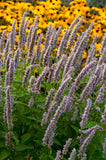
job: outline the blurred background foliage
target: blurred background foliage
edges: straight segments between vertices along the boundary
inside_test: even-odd
[[[105,7],[106,5],[106,0],[85,0],[87,1],[89,6],[94,6],[99,8],[100,7]]]
[[[101,7],[105,7],[106,5],[106,0],[86,0],[88,4],[89,8],[91,6],[100,8]],[[36,0],[12,0],[15,2],[20,2],[18,1],[22,2],[21,1],[33,3],[31,4],[35,5],[36,4]],[[64,5],[68,7],[70,2],[75,0],[61,0],[63,5]],[[47,1],[45,0],[37,0],[40,1]],[[5,3],[7,0],[4,0]]]

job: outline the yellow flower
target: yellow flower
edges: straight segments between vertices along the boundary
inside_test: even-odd
[[[41,48],[40,50],[41,52],[44,47],[43,43],[42,45],[41,43]]]
[[[5,59],[3,58],[5,57],[1,57],[1,60]]]
[[[86,64],[86,62],[83,62],[82,65],[85,66]]]
[[[8,4],[14,5],[14,2],[12,1],[6,1],[7,5]]]
[[[0,29],[6,29],[8,27],[4,25],[2,25],[1,24]]]
[[[54,51],[58,51],[57,47],[56,49],[55,47]]]
[[[5,4],[6,3],[0,2],[0,7],[3,8],[4,8]]]
[[[84,50],[83,53],[82,60],[87,58],[87,54]]]
[[[99,54],[94,55],[97,57],[98,57],[101,55]]]
[[[43,30],[39,29],[37,30],[37,34],[39,34],[43,32],[41,31]]]
[[[95,43],[95,44],[97,51],[101,52],[100,51],[101,43]]]
[[[18,34],[17,36],[16,34],[15,41],[18,42],[19,38]]]
[[[38,69],[39,70],[37,67],[34,71],[36,73],[38,73]]]
[[[37,46],[36,44],[34,47],[35,51],[37,47]]]
[[[68,4],[71,6],[72,4],[72,6],[78,4],[74,1],[72,1]]]
[[[3,72],[3,69],[0,69],[0,72]]]

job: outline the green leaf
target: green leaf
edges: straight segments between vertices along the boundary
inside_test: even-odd
[[[22,155],[18,155],[17,157],[14,157],[14,160],[25,160],[25,157],[22,157]]]
[[[24,151],[29,149],[33,149],[33,146],[23,145],[19,145],[15,147],[15,150],[18,151]]]
[[[105,153],[103,157],[104,159],[105,160],[106,159],[106,155]]]
[[[51,160],[55,160],[54,159],[52,155],[49,155],[49,157]]]
[[[72,128],[77,132],[79,132],[79,128],[75,126],[71,125]]]
[[[4,160],[8,158],[10,154],[10,152],[6,150],[3,150],[0,155],[0,160]]]
[[[40,159],[47,160],[48,158],[46,153],[42,153],[40,156]]]
[[[33,117],[28,116],[27,119],[33,120],[37,120],[35,119],[37,118]]]
[[[28,106],[28,104],[20,102],[21,101],[14,101],[15,104],[24,105],[24,106]]]
[[[92,127],[96,125],[102,126],[101,125],[101,123],[93,121],[89,121],[91,122],[87,121],[85,127],[84,125],[83,129]]]
[[[17,137],[15,136],[17,135],[13,135],[12,137],[15,141],[18,146],[19,142],[19,141]]]
[[[21,137],[21,142],[22,144],[29,140],[31,136],[31,135],[27,133],[25,134]]]
[[[41,140],[35,140],[33,141],[40,145],[42,144]]]
[[[61,146],[61,143],[56,139],[54,139],[54,143],[56,143],[56,144]]]

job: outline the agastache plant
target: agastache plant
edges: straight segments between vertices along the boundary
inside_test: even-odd
[[[78,108],[80,107],[76,105],[75,110],[71,119],[71,121],[75,121],[77,117],[79,109]]]
[[[69,75],[66,80],[62,83],[61,84],[56,93],[55,94],[53,101],[59,101],[63,93],[67,87],[70,81],[71,81],[71,77]]]
[[[79,132],[87,135],[87,136],[94,130],[98,129],[99,127],[100,126],[96,125],[95,126],[90,128],[86,130],[79,130]]]
[[[81,25],[84,18],[85,17],[81,17],[81,19],[77,24],[73,31],[72,31],[71,35],[69,39],[68,47],[66,48],[70,48],[72,46],[73,42],[73,39],[74,41],[76,37],[76,33],[77,33],[80,26]]]
[[[27,14],[27,12],[24,12],[20,26],[19,34],[19,38],[18,47],[19,48],[21,49],[23,46],[23,42],[24,30],[25,18]]]
[[[23,79],[23,83],[22,86],[25,87],[25,86],[28,81],[29,75],[31,71],[31,66],[28,66],[26,69],[25,74]]]
[[[102,117],[101,122],[104,124],[106,124],[106,104],[105,106],[104,113],[103,113],[101,117]]]
[[[44,146],[48,144],[48,147],[51,147],[53,144],[53,138],[55,134],[55,129],[56,131],[57,125],[56,124],[63,111],[65,105],[66,99],[66,98],[65,96],[63,100],[60,105],[60,107],[59,105],[55,113],[53,118],[50,122],[46,131],[45,130],[45,134],[43,140],[43,144]],[[49,140],[51,139],[51,144]]]
[[[47,30],[46,34],[46,38],[44,44],[44,48],[47,49],[49,42],[52,32],[51,33],[52,25],[53,24],[50,24]]]
[[[45,67],[43,71],[39,77],[38,77],[34,86],[35,93],[39,94],[39,90],[40,90],[41,83],[44,79],[44,78],[48,72],[49,68],[50,67]]]
[[[56,68],[56,64],[52,64],[51,69],[50,67],[48,78],[47,82],[50,83],[52,80],[53,82],[55,68]]]
[[[3,31],[0,41],[0,54],[3,53],[4,45],[5,37],[6,31]]]
[[[95,159],[98,157],[94,154],[97,153],[100,160],[101,158],[105,159],[106,147],[105,127],[106,121],[106,56],[106,32],[102,40],[102,44],[100,50],[100,57],[96,57],[98,52],[94,44],[98,41],[96,34],[93,40],[91,40],[90,33],[93,27],[93,22],[88,26],[86,30],[81,33],[80,26],[82,26],[83,17],[80,15],[72,22],[68,29],[61,30],[65,28],[61,26],[57,28],[50,23],[47,29],[44,29],[45,35],[40,27],[41,34],[38,34],[39,29],[38,24],[38,17],[41,21],[41,16],[36,16],[34,23],[30,27],[28,34],[26,32],[29,27],[27,13],[26,11],[23,15],[19,30],[19,42],[15,42],[16,31],[15,26],[17,22],[14,19],[10,33],[6,34],[6,31],[3,31],[0,38],[0,136],[0,158],[13,159],[52,159],[59,160],[63,159],[74,160],[78,158],[82,160],[89,159]],[[82,59],[83,52],[87,52],[87,59]],[[42,1],[42,5],[46,11],[46,7]],[[94,134],[96,143],[92,141]],[[45,17],[46,12],[42,12]],[[92,144],[95,145],[92,149]],[[64,143],[67,138],[66,144]]]
[[[46,111],[49,107],[52,97],[52,96],[55,91],[56,90],[52,88],[49,92],[47,97],[46,100],[45,105],[45,109]]]
[[[69,158],[67,159],[70,160],[75,160],[76,153],[76,149],[74,147],[71,153]]]
[[[19,59],[21,51],[19,48],[16,50],[16,54],[14,56],[15,68],[17,68],[19,63]]]
[[[87,119],[88,121],[88,116],[90,111],[92,102],[91,99],[87,99],[87,105],[81,118],[82,118],[81,123],[80,121],[80,126],[83,127],[86,123]]]
[[[9,52],[9,38],[10,34],[8,33],[7,39],[4,50],[4,55],[3,64],[5,64],[5,61],[7,57],[7,53]]]
[[[30,31],[28,33],[27,39],[26,48],[29,48],[30,43],[31,39],[31,37],[33,30],[33,26],[30,26]]]
[[[12,25],[12,27],[9,37],[9,52],[14,50],[15,41],[16,33],[15,29],[16,21],[15,19]]]
[[[81,146],[80,145],[78,157],[81,158],[82,156],[82,152],[83,154],[86,150],[88,145],[94,136],[95,135],[95,131],[94,129],[84,141]]]
[[[2,93],[2,85],[0,85],[0,101],[1,103]]]
[[[68,151],[68,149],[71,143],[72,139],[70,137],[66,142],[66,143],[63,148],[62,153],[64,155],[66,155]]]
[[[61,151],[59,150],[58,149],[55,160],[60,160],[61,158]]]
[[[5,62],[5,67],[6,71],[8,71],[11,58],[12,58],[12,53],[14,52],[10,52],[7,57],[7,58]]]
[[[9,65],[10,77],[10,83],[11,85],[14,79],[15,66],[15,62],[13,58],[11,58]]]
[[[104,96],[105,86],[104,83],[98,92],[97,99],[96,97],[95,104],[96,104],[100,103],[100,101],[101,103]]]
[[[69,37],[71,33],[73,28],[75,25],[76,24],[78,23],[79,19],[80,17],[81,19],[81,15],[78,15],[71,24],[68,30],[68,39],[69,41]]]
[[[105,34],[103,38],[100,50],[101,53],[103,53],[103,51],[106,45],[106,31]]]
[[[106,154],[106,138],[104,138],[103,149],[103,153]]]
[[[88,55],[86,60],[86,64],[88,64],[94,57],[97,52],[96,49],[95,44],[97,40],[97,35],[95,35],[93,40],[90,46],[90,49],[88,51]]]
[[[52,101],[49,108],[48,109],[48,113],[44,112],[42,122],[41,121],[41,126],[45,126],[44,125],[50,122],[52,116],[54,111],[55,111],[57,101],[56,103],[56,101]]]
[[[55,69],[54,74],[53,80],[56,81],[59,79],[59,75],[61,71],[61,70],[64,66],[64,64],[66,57],[65,55],[62,55],[60,60],[59,60],[58,64]]]
[[[31,57],[32,57],[34,48],[35,42],[37,38],[37,34],[36,36],[37,30],[39,28],[35,27],[37,28],[34,28],[31,36],[31,42],[30,42],[28,54],[26,62],[30,61]]]
[[[22,47],[26,47],[24,46],[27,40],[26,39],[26,31],[29,20],[30,19],[27,19],[24,24],[23,35]]]
[[[36,54],[36,58],[38,61],[41,53],[40,49],[41,49],[42,36],[44,35],[40,34],[37,44]]]

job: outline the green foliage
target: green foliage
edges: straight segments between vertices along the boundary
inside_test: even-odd
[[[90,6],[94,7],[92,6],[100,8],[101,7],[105,7],[106,5],[106,0],[86,0],[88,4],[88,6]],[[61,0],[63,5],[68,6],[69,6],[69,4],[71,1],[75,1],[73,0]]]
[[[70,2],[74,0],[61,0],[62,4],[68,7]]]
[[[87,0],[89,6],[92,6],[100,8],[101,7],[105,7],[106,5],[106,0]]]
[[[88,4],[88,5],[94,7],[92,6],[100,8],[101,7],[105,7],[106,5],[106,0],[86,0]],[[68,7],[70,2],[75,0],[61,0],[62,4]],[[41,1],[45,1],[43,0],[38,0]]]

